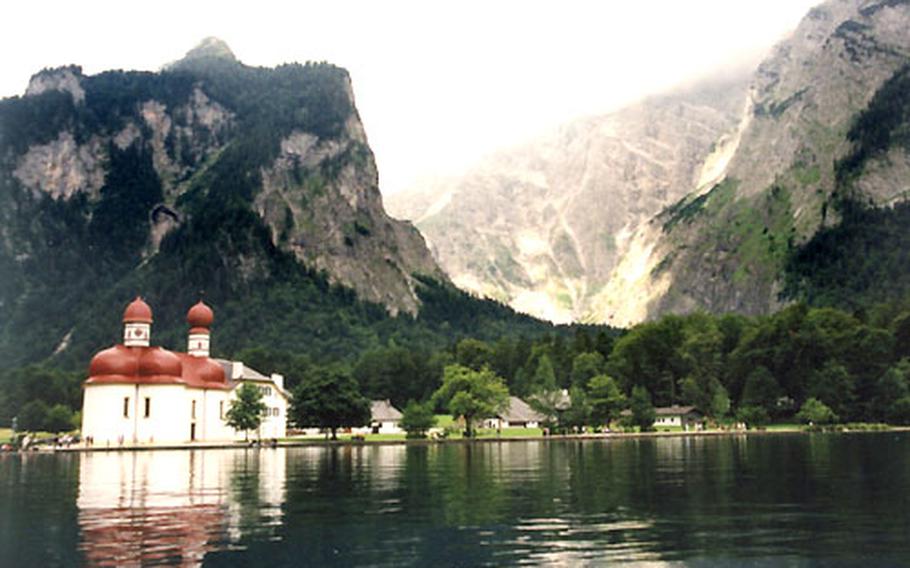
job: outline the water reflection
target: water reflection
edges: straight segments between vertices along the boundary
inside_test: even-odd
[[[78,522],[82,537],[80,547],[89,564],[103,566],[123,566],[157,563],[192,566],[201,564],[207,552],[230,547],[255,531],[255,538],[269,537],[282,520],[281,507],[285,499],[285,452],[275,450],[187,451],[88,453],[80,455],[78,506]]]
[[[763,436],[387,446],[310,447],[285,449],[99,453],[82,455],[0,456],[0,565],[138,565],[142,564],[295,566],[500,565],[600,565],[613,560],[649,565],[698,564],[800,565],[836,561],[840,565],[907,564],[906,535],[910,533],[910,433],[874,435]]]

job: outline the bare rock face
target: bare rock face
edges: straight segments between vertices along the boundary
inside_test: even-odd
[[[693,190],[711,170],[702,171],[709,155],[722,162],[727,154],[718,150],[719,139],[727,135],[725,148],[736,143],[735,137],[746,94],[746,75],[729,81],[707,84],[650,99],[609,115],[583,119],[567,125],[546,139],[495,155],[465,177],[443,181],[439,186],[388,196],[387,203],[393,214],[414,220],[429,242],[441,265],[459,287],[505,302],[520,311],[558,322],[578,320],[611,321],[596,312],[599,296],[629,244],[630,235],[661,210]]]
[[[331,140],[322,140],[310,133],[296,132],[282,140],[280,153],[270,168],[263,171],[263,189],[256,197],[255,208],[269,226],[275,243],[292,251],[302,261],[328,273],[333,280],[355,289],[363,298],[386,305],[392,313],[405,312],[416,313],[419,307],[413,275],[420,274],[444,280],[445,276],[433,261],[420,234],[408,223],[392,219],[383,211],[375,162],[358,116],[354,115],[346,122],[344,135]]]
[[[85,99],[85,92],[80,83],[81,72],[81,68],[77,66],[71,66],[54,69],[46,69],[33,76],[30,81],[26,91],[26,96],[34,96],[49,91],[58,91],[67,92],[71,94],[75,104],[83,103]]]
[[[662,230],[652,234],[649,265],[660,268],[642,286],[642,293],[630,297],[638,313],[650,316],[701,309],[715,312],[736,311],[749,314],[767,313],[781,307],[780,281],[788,249],[809,239],[823,224],[838,222],[829,203],[838,186],[835,166],[853,147],[847,135],[856,118],[886,81],[910,61],[910,2],[894,1],[831,0],[812,9],[792,35],[776,47],[759,68],[752,82],[741,143],[720,177],[722,183],[704,188],[665,212],[652,223]],[[853,185],[870,202],[884,206],[907,194],[908,155],[904,151],[894,150],[866,165]],[[666,293],[649,293],[664,288]]]
[[[77,193],[84,192],[96,197],[104,181],[104,154],[102,140],[98,137],[93,137],[88,143],[78,144],[70,131],[62,131],[57,138],[49,143],[30,147],[26,153],[20,157],[13,173],[14,177],[35,196],[46,194],[55,199],[68,199]]]

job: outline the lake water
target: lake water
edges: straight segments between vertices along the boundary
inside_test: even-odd
[[[871,433],[867,434],[806,434],[577,441],[540,441],[419,446],[361,446],[0,456],[0,565],[32,567],[68,565],[355,566],[602,565],[610,561],[632,561],[643,565],[858,566],[910,565],[910,433]]]

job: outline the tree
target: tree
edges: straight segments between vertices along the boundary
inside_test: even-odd
[[[33,400],[28,402],[22,407],[18,417],[18,428],[22,431],[37,431],[45,429],[46,420],[48,412],[48,406],[41,400]]]
[[[711,400],[709,414],[713,419],[720,419],[727,415],[730,409],[731,404],[729,396],[726,389],[722,385],[718,384],[715,389]]]
[[[609,425],[613,420],[617,419],[626,402],[626,398],[614,380],[606,374],[601,374],[591,378],[588,383],[588,393],[587,400],[590,410],[590,419],[595,426]]]
[[[556,377],[552,362],[548,355],[544,354],[539,358],[537,367],[534,375],[532,387],[532,393],[542,392],[556,389]]]
[[[822,424],[820,425],[835,423],[838,421],[838,417],[827,405],[815,398],[809,397],[803,404],[796,416],[800,421],[810,424]]]
[[[466,367],[479,371],[484,367],[490,365],[494,360],[494,351],[487,343],[473,338],[467,338],[460,341],[456,347],[456,359],[457,363]]]
[[[69,431],[73,429],[73,412],[66,406],[62,404],[56,404],[48,410],[44,427],[48,431],[56,433]]]
[[[403,412],[400,425],[407,433],[407,438],[424,438],[427,431],[435,425],[436,421],[431,403],[425,403],[422,404],[412,400],[408,403]]]
[[[871,404],[871,414],[874,419],[892,421],[891,413],[895,403],[900,399],[910,396],[910,385],[907,384],[910,377],[910,360],[903,359],[896,365],[890,368],[880,377],[876,383]]]
[[[371,418],[369,401],[360,394],[357,384],[349,372],[339,367],[312,367],[305,377],[292,393],[291,414],[296,424],[302,427],[316,427],[329,429],[333,440],[337,439],[337,429],[343,427],[355,427],[367,424]]]
[[[574,386],[569,389],[570,406],[562,413],[561,426],[579,431],[581,430],[589,423],[591,410],[587,400],[587,395],[584,389],[579,386]]]
[[[574,359],[572,364],[571,379],[573,385],[586,388],[591,378],[603,373],[605,362],[604,358],[599,352],[585,352],[577,355]]]
[[[828,361],[822,368],[812,373],[809,383],[808,394],[813,397],[823,402],[837,415],[843,417],[849,417],[855,400],[855,380],[844,366],[835,361]]]
[[[647,389],[643,386],[637,386],[633,388],[630,400],[630,408],[631,414],[630,419],[632,426],[638,426],[640,431],[645,432],[653,430],[653,425],[656,418],[656,414],[651,401],[651,396]]]
[[[761,406],[751,405],[753,406],[744,406],[739,409],[736,414],[737,420],[744,423],[748,429],[756,428],[760,428],[767,424],[770,420],[770,416],[765,408]]]
[[[434,404],[440,404],[454,415],[464,417],[467,437],[473,437],[473,420],[493,417],[507,408],[509,401],[509,393],[502,379],[487,368],[477,371],[461,365],[453,364],[444,368],[443,383],[433,396]]]
[[[763,366],[759,366],[749,374],[742,392],[740,403],[740,407],[756,406],[763,408],[767,412],[774,408],[777,400],[780,395],[781,390],[777,382],[767,368]]]
[[[234,429],[244,431],[246,440],[248,440],[250,430],[256,429],[260,426],[263,414],[266,410],[266,405],[262,400],[262,393],[258,387],[250,383],[243,383],[236,391],[236,399],[231,402],[230,407],[225,414],[225,422]]]

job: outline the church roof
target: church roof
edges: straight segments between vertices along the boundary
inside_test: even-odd
[[[181,353],[175,353],[160,347],[150,347],[115,345],[96,354],[91,361],[86,385],[105,384],[181,384],[194,388],[224,389],[229,387],[225,379],[225,375],[220,365],[207,357],[196,357]]]

